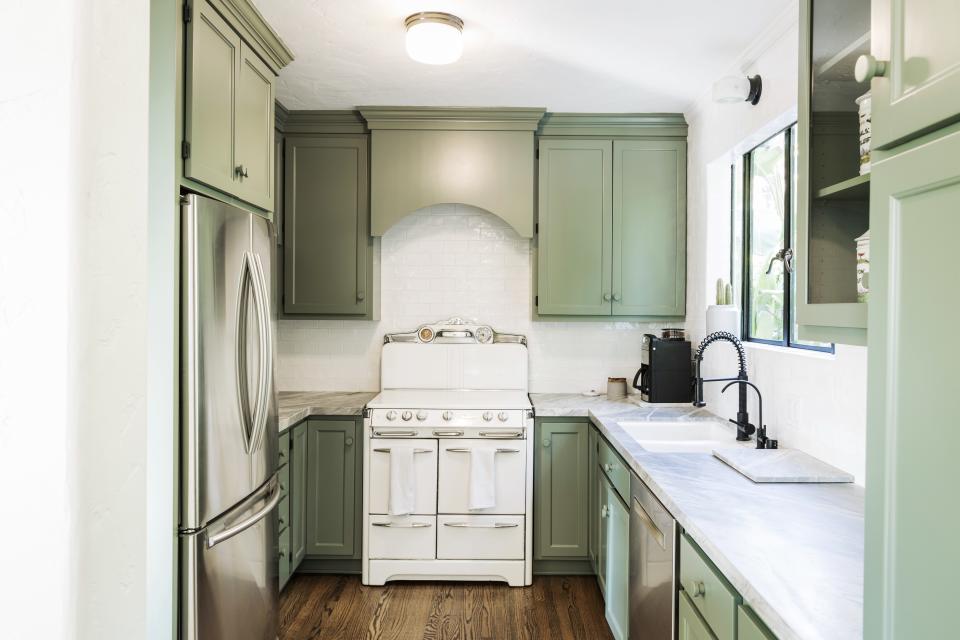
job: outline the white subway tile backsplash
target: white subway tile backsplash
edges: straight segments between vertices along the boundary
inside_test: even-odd
[[[530,350],[530,383],[532,391],[574,392],[605,388],[607,376],[632,377],[638,365],[641,337],[644,332],[658,332],[663,325],[617,321],[558,322],[533,320],[533,246],[499,218],[483,210],[464,205],[450,204],[429,207],[408,215],[382,237],[380,261],[381,320],[377,322],[350,320],[280,319],[278,330],[278,385],[281,390],[373,390],[379,388],[379,355],[384,333],[413,330],[421,324],[457,316],[476,318],[500,331],[526,334]]]

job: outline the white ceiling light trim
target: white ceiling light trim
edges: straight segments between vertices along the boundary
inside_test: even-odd
[[[463,49],[462,35],[463,21],[452,14],[437,12],[420,12],[405,18],[406,34],[406,51],[413,60],[426,64],[440,65],[453,63],[461,57]]]

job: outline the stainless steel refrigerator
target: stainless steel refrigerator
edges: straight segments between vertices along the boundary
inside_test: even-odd
[[[272,224],[265,219],[212,199],[192,194],[181,198],[181,406],[179,543],[180,577],[179,612],[181,640],[237,639],[275,640],[277,633],[278,582],[276,506],[280,498],[277,470],[278,431],[273,350],[275,328],[271,288],[275,244]]]

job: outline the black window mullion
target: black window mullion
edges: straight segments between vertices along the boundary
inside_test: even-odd
[[[784,218],[783,247],[784,251],[792,247],[792,168],[793,138],[792,125],[785,130],[784,159],[785,170],[784,177]],[[787,261],[785,256],[782,262],[783,282],[783,346],[791,346],[793,321],[792,312],[792,275],[787,268]]]

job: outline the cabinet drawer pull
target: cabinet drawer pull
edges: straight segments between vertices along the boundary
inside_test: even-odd
[[[432,449],[418,448],[413,450],[415,454],[427,453],[431,453],[433,451]],[[373,452],[386,453],[391,453],[391,448],[375,448]]]
[[[443,524],[445,527],[460,528],[514,528],[520,525],[517,523],[512,523],[496,522],[492,524],[479,524],[464,522],[448,522]]]
[[[373,435],[384,437],[413,437],[417,435],[417,432],[412,430],[408,431],[385,431],[375,430]]]
[[[406,524],[401,524],[389,522],[373,522],[372,526],[388,528],[428,528],[432,526],[432,523],[417,522]]]

